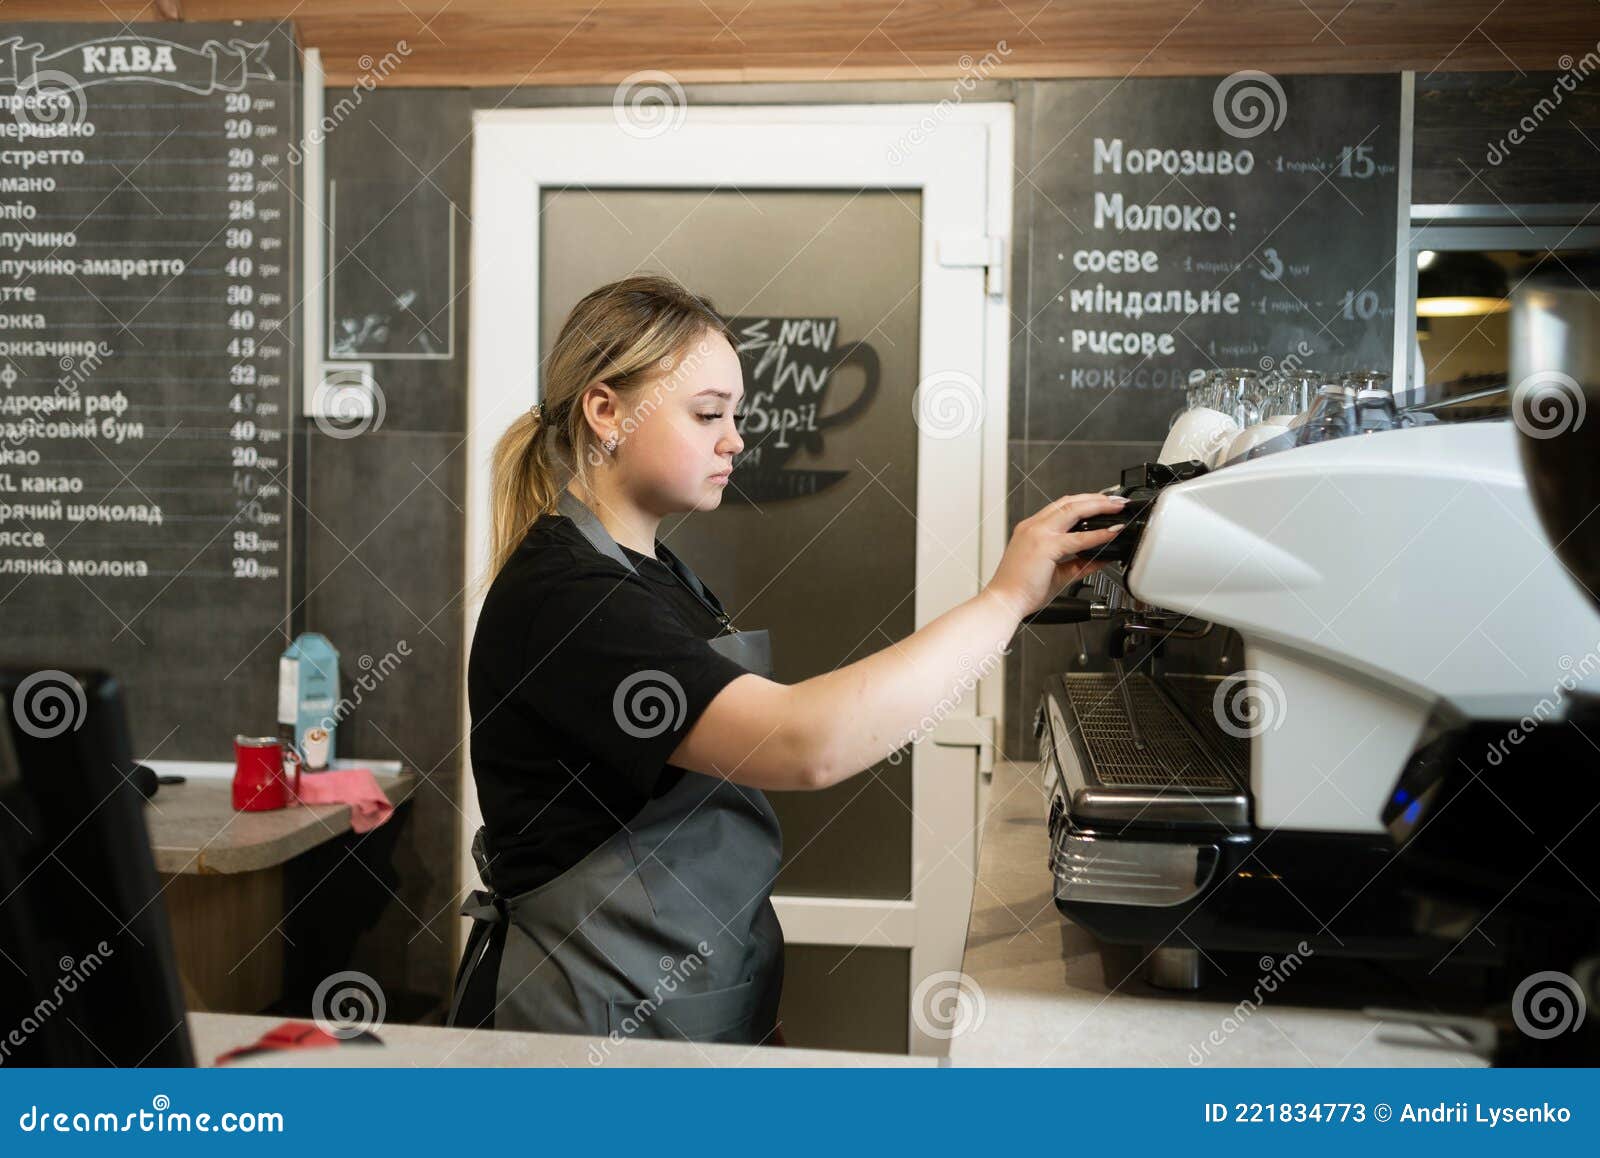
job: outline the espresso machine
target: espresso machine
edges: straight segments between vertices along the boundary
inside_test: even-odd
[[[1569,708],[1563,682],[1600,683],[1600,612],[1552,552],[1531,497],[1512,421],[1418,421],[1321,439],[1295,427],[1230,462],[1151,462],[1126,469],[1113,492],[1128,495],[1124,531],[1099,554],[1100,569],[1032,618],[1034,625],[1105,622],[1110,671],[1062,671],[1048,680],[1033,723],[1049,805],[1050,860],[1057,908],[1106,943],[1143,949],[1147,981],[1171,988],[1197,988],[1207,954],[1218,951],[1444,961],[1504,970],[1515,914],[1488,908],[1466,928],[1458,901],[1430,899],[1393,824],[1417,823],[1420,776],[1448,798],[1451,779],[1440,770],[1472,744],[1478,767],[1487,763],[1482,744],[1524,721],[1559,720]],[[1518,821],[1502,814],[1464,845],[1449,843],[1420,876],[1437,876],[1453,854],[1482,862]],[[1193,661],[1195,643],[1225,635],[1228,669]]]

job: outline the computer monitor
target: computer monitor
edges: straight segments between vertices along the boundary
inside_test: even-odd
[[[7,664],[0,671],[0,972],[0,1066],[185,1066],[194,1064],[171,935],[145,826],[145,799],[128,778],[134,765],[120,684],[104,671]]]

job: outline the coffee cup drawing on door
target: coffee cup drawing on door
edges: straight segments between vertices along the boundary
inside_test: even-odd
[[[879,387],[880,363],[875,349],[863,341],[839,343],[839,318],[736,317],[729,320],[745,375],[746,394],[736,413],[744,448],[737,457],[725,500],[758,503],[801,497],[821,492],[846,477],[848,470],[789,466],[790,460],[803,448],[813,459],[824,452],[824,431],[856,419],[870,405]],[[859,365],[864,378],[855,396],[841,406],[830,389],[840,369]]]

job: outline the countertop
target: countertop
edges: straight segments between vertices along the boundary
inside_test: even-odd
[[[344,1044],[326,1049],[264,1053],[229,1063],[229,1067],[529,1067],[730,1068],[753,1067],[866,1067],[933,1068],[937,1059],[839,1051],[626,1039],[618,1043],[605,1038],[393,1024],[375,1027],[383,1046]],[[210,1066],[225,1051],[251,1043],[284,1019],[234,1014],[189,1013],[188,1019],[197,1065]]]
[[[162,785],[144,809],[157,872],[168,874],[225,874],[249,872],[278,865],[350,829],[349,805],[300,805],[264,812],[235,812],[231,799],[232,764],[153,762],[148,764],[160,774],[179,773],[188,777],[184,784]],[[393,761],[338,761],[337,767],[362,766],[371,768],[380,787],[397,807],[411,792],[416,776]]]
[[[1001,761],[985,793],[984,822],[963,969],[975,990],[966,1021],[949,1045],[952,1066],[1116,1066],[1482,1067],[1484,1062],[1445,1037],[1415,1027],[1384,1023],[1361,1012],[1364,1006],[1408,1007],[1416,1004],[1396,983],[1355,961],[1311,957],[1274,993],[1254,1000],[1263,965],[1254,955],[1209,954],[1206,987],[1188,994],[1157,989],[1135,976],[1110,987],[1103,977],[1099,943],[1056,910],[1047,858],[1046,798],[1034,765]],[[388,1024],[375,1029],[385,1045],[260,1055],[231,1064],[256,1066],[665,1067],[930,1067],[939,1059],[838,1051],[646,1041]],[[297,830],[293,836],[231,825],[203,851],[208,862],[219,845],[283,849],[328,838],[320,822],[348,827],[348,815],[292,824],[300,810],[239,816],[239,821],[277,821]],[[233,1014],[190,1013],[197,1063],[208,1066],[224,1051],[253,1041],[283,1019]],[[400,779],[391,798],[401,800],[407,781]]]
[[[1406,1066],[1479,1068],[1487,1063],[1448,1040],[1412,1026],[1386,1024],[1362,1013],[1362,1006],[1409,1007],[1416,1003],[1362,963],[1326,957],[1309,958],[1273,993],[1256,998],[1264,964],[1252,955],[1212,955],[1205,968],[1217,978],[1191,994],[1160,990],[1135,977],[1110,988],[1103,978],[1098,944],[1088,932],[1064,918],[1054,906],[1046,824],[1047,797],[1035,765],[1002,761],[989,785],[963,970],[977,986],[966,1030],[951,1040],[952,1065],[1075,1066],[1284,1066],[1329,1067]]]

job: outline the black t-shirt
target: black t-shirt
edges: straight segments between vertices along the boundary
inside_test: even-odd
[[[497,891],[510,897],[553,879],[627,825],[651,798],[663,794],[685,773],[666,760],[714,697],[746,669],[710,648],[707,640],[721,633],[721,624],[664,561],[623,548],[637,570],[633,574],[595,550],[567,517],[549,513],[539,518],[493,582],[484,600],[471,647],[467,677],[471,722],[470,753]]]

